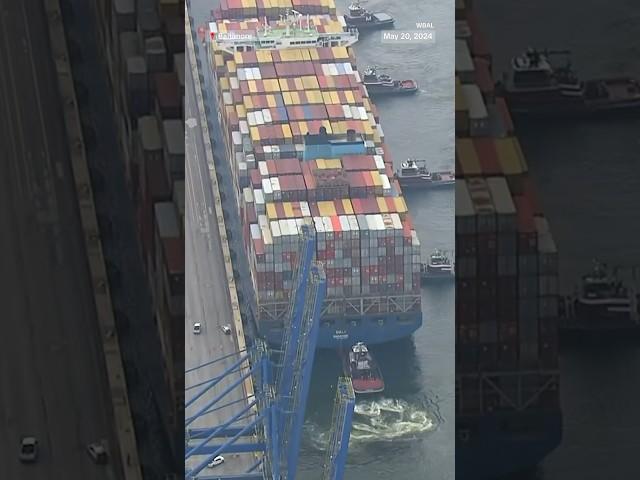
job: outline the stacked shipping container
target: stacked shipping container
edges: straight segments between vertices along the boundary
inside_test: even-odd
[[[166,363],[166,374],[174,399],[171,428],[181,431],[181,426],[174,422],[181,417],[184,406],[184,344],[182,337],[184,318],[184,41],[184,3],[177,0],[124,0],[120,1],[98,0],[97,7],[101,39],[104,49],[114,94],[114,104],[128,183],[137,208],[140,244],[153,301],[153,306]]]
[[[517,439],[510,435],[517,429],[530,432],[528,448],[535,442],[540,456],[526,461],[536,462],[556,446],[560,438],[557,335],[558,298],[557,285],[558,266],[556,249],[548,224],[539,207],[527,170],[527,165],[517,138],[513,134],[513,126],[506,103],[494,93],[491,72],[491,58],[468,1],[458,0],[456,7],[456,188],[456,357],[457,386],[456,403],[458,430],[467,433],[474,429],[476,460],[461,454],[461,475],[471,474],[477,465],[491,463],[491,455],[506,448],[519,448]],[[514,465],[499,474],[532,466],[518,463],[523,457],[514,455]]]
[[[314,225],[317,235],[317,259],[324,263],[328,279],[329,315],[343,316],[347,313],[333,299],[349,299],[412,296],[411,314],[420,316],[420,266],[419,243],[398,184],[393,178],[392,162],[386,151],[383,132],[377,120],[377,113],[357,72],[353,52],[348,47],[298,48],[223,52],[212,41],[211,60],[217,83],[222,129],[237,191],[244,228],[245,246],[248,253],[259,307],[287,301],[297,258],[297,236],[302,224]],[[317,135],[322,127],[331,138],[341,141],[354,140],[355,150],[309,157],[307,135]],[[213,31],[255,31],[258,20],[230,21],[218,20]],[[313,25],[344,25],[334,17],[311,17]],[[370,314],[390,313],[388,303],[378,302]],[[372,343],[398,338],[391,327],[388,338],[383,334],[368,340]],[[243,15],[218,12],[224,18],[243,19]],[[278,24],[271,21],[271,35],[277,36]],[[353,314],[352,321],[357,323],[364,314]]]

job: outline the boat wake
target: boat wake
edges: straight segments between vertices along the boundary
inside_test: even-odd
[[[377,400],[357,401],[354,411],[352,430],[350,438],[350,446],[355,446],[366,443],[396,440],[409,440],[414,439],[420,435],[433,430],[438,423],[437,415],[432,415],[428,410],[421,406],[397,399],[382,398]],[[310,423],[305,426],[308,437],[315,447],[322,450],[326,449],[329,441],[330,431],[323,431],[317,424]]]
[[[428,411],[419,406],[410,404],[403,400],[383,398],[376,400],[357,402],[354,411],[354,418],[351,438],[355,441],[383,441],[406,438],[413,438],[417,435],[433,430],[437,424]]]

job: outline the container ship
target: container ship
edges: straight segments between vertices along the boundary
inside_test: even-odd
[[[558,332],[558,311],[559,305],[557,252],[548,223],[540,208],[524,157],[514,130],[508,103],[495,92],[492,78],[491,57],[470,1],[458,0],[456,6],[456,352],[456,479],[489,479],[533,468],[561,443],[561,417],[559,402]]]
[[[273,344],[280,344],[298,255],[298,234],[302,224],[314,225],[316,233],[316,260],[323,263],[329,284],[317,346],[324,348],[347,348],[355,343],[378,344],[409,336],[422,325],[420,285],[420,244],[399,185],[394,178],[392,162],[379,121],[378,113],[358,72],[352,46],[358,41],[358,30],[349,27],[331,0],[316,1],[286,0],[275,2],[247,0],[234,4],[228,0],[212,13],[207,42],[211,71],[217,90],[218,109],[226,157],[230,163],[243,229],[243,237],[255,294],[254,317],[259,333]]]

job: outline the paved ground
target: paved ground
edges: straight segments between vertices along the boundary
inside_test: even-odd
[[[28,35],[32,31],[47,32],[41,2],[20,2],[0,0],[0,144],[1,148],[0,227],[0,268],[4,285],[0,288],[4,315],[0,323],[0,478],[9,480],[52,479],[118,479],[111,467],[99,467],[93,464],[85,452],[86,443],[110,437],[105,377],[98,346],[98,334],[88,282],[88,274],[73,192],[73,185],[56,91],[57,87],[45,35]],[[37,435],[41,448],[40,461],[35,465],[21,465],[17,459],[20,436]]]
[[[221,330],[220,326],[232,323],[231,310],[221,246],[204,148],[195,102],[191,69],[187,63],[186,74],[186,192],[186,288],[185,359],[186,368],[193,367],[237,351],[234,335],[225,335]],[[226,462],[214,470],[216,475],[246,472],[255,462],[253,454],[225,454]],[[188,373],[185,380],[186,387],[203,382],[216,376],[237,361],[237,357],[232,357],[213,365]],[[243,409],[244,402],[240,402],[196,420],[190,427],[203,428],[221,424]],[[237,372],[218,384],[214,390],[201,398],[186,410],[185,418],[191,416],[240,377]],[[226,396],[221,405],[243,398],[242,388],[238,387]],[[204,327],[200,335],[192,334],[192,324],[199,321]],[[192,466],[203,461],[203,456],[189,461],[188,466]],[[199,389],[187,390],[187,402]],[[207,469],[202,474],[211,475],[214,471]]]

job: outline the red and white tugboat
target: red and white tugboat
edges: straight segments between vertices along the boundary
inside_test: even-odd
[[[383,377],[380,368],[366,345],[361,341],[352,346],[351,350],[343,356],[343,366],[345,374],[351,377],[355,394],[365,394],[378,393],[383,391],[385,386]]]
[[[429,188],[449,186],[455,185],[455,173],[452,171],[439,171],[433,172],[428,170],[425,165],[426,162],[422,160],[409,159],[401,165],[401,169],[395,175],[398,180],[400,185],[403,189],[412,188]]]

